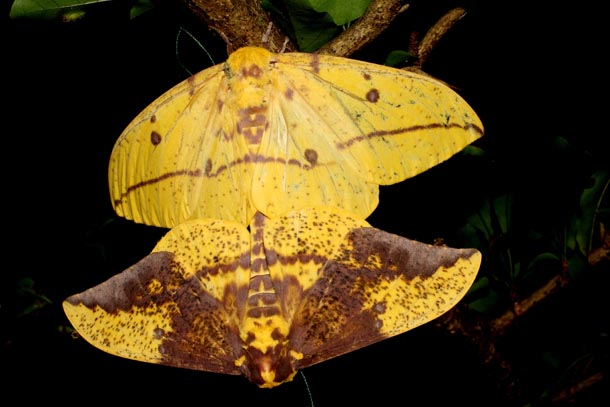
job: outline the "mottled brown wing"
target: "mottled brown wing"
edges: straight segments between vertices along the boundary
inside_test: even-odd
[[[63,303],[64,311],[79,334],[94,346],[110,354],[139,361],[235,375],[242,373],[235,364],[242,351],[239,335],[240,312],[247,299],[249,254],[249,235],[246,228],[236,223],[208,220],[197,220],[182,224],[168,232],[149,255],[133,266],[97,286],[68,298]]]
[[[302,294],[302,300],[294,314],[289,340],[291,349],[303,355],[295,367],[300,369],[363,347],[412,329],[438,317],[457,304],[471,286],[480,267],[481,255],[476,249],[458,249],[429,245],[411,240],[370,227],[351,229],[334,256],[322,266],[317,281]]]

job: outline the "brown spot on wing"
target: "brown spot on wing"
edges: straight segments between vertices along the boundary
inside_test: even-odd
[[[379,100],[380,95],[378,90],[373,88],[368,91],[366,95],[366,99],[370,102],[375,103]]]
[[[311,167],[314,167],[317,163],[318,158],[318,154],[315,150],[311,149],[306,149],[304,153],[305,159],[310,163]]]
[[[157,132],[152,130],[150,140],[151,138],[151,143],[156,146],[157,145],[162,141],[162,136]]]

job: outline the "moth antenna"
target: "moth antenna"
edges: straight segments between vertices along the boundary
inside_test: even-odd
[[[188,73],[189,76],[192,76],[193,74],[186,66],[181,60],[179,54],[179,44],[181,35],[183,32],[189,36],[199,47],[200,49],[204,51],[213,65],[216,64],[215,63],[211,55],[207,50],[203,44],[193,35],[189,31],[182,27],[180,27],[176,35],[175,46],[175,53],[177,61],[181,68]]]
[[[303,380],[310,400],[310,406],[313,407],[314,407],[314,405],[312,393],[307,381],[305,374],[304,375],[303,371],[299,371],[300,374]]]

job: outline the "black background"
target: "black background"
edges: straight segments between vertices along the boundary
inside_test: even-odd
[[[60,306],[63,298],[90,287],[119,272],[145,256],[165,230],[135,224],[114,216],[107,193],[107,163],[114,141],[133,117],[159,95],[187,76],[179,61],[195,72],[212,64],[204,53],[182,48],[198,48],[184,39],[177,60],[176,37],[179,25],[188,28],[213,56],[215,64],[227,58],[222,40],[172,8],[163,8],[131,22],[110,12],[74,24],[2,21],[3,111],[2,162],[4,258],[1,308],[3,395],[13,394],[23,401],[76,403],[95,402],[147,402],[207,405],[310,405],[309,397],[301,375],[272,391],[259,389],[242,378],[149,365],[107,355],[64,331],[69,324]],[[532,206],[541,198],[561,199],[564,178],[585,170],[566,166],[560,176],[550,182],[544,151],[548,138],[559,135],[596,152],[607,148],[605,49],[599,43],[602,36],[602,16],[591,1],[560,7],[558,2],[493,2],[481,1],[460,2],[443,1],[415,2],[429,21],[400,18],[377,42],[354,57],[382,63],[384,52],[407,40],[407,32],[419,24],[424,28],[438,18],[446,6],[463,5],[469,12],[436,49],[425,70],[454,85],[479,114],[486,128],[486,136],[476,144],[495,156],[495,172],[459,157],[401,184],[382,188],[381,204],[369,220],[376,227],[429,243],[440,235],[459,245],[451,232],[458,228],[484,193],[517,184],[532,195]],[[369,401],[377,405],[504,405],[504,400],[471,347],[425,326],[408,333],[304,370],[317,406]],[[608,275],[586,289],[572,311],[577,315],[595,307],[598,317],[607,303],[605,291]],[[24,316],[18,316],[33,300],[17,290],[23,277],[33,278],[35,290],[52,303]],[[608,399],[607,391],[598,391],[589,406]],[[552,220],[553,205],[545,215]]]

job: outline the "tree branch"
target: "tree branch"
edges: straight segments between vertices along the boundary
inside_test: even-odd
[[[431,53],[438,43],[447,33],[466,13],[465,9],[458,7],[447,12],[428,30],[421,42],[418,43],[417,49],[411,50],[417,57],[416,65],[421,69],[422,66],[426,61]]]
[[[260,1],[244,0],[181,0],[195,16],[199,18],[205,25],[219,34],[227,44],[228,53],[243,46],[262,45],[264,37],[272,20],[269,14],[262,7]],[[318,53],[342,56],[349,56],[373,40],[390,25],[397,16],[408,8],[408,4],[403,4],[403,0],[373,0],[364,15],[348,29],[317,51]],[[296,46],[281,31],[276,25],[272,24],[268,44],[264,45],[273,52],[286,51],[296,51]]]
[[[227,44],[228,54],[237,49],[246,46],[263,45],[263,39],[268,34],[268,43],[264,45],[271,51],[279,52],[286,42],[285,51],[293,51],[297,48],[287,38],[274,24],[268,33],[269,26],[272,20],[268,13],[262,7],[260,1],[244,0],[182,0],[192,12],[196,16],[207,26],[218,33]]]

